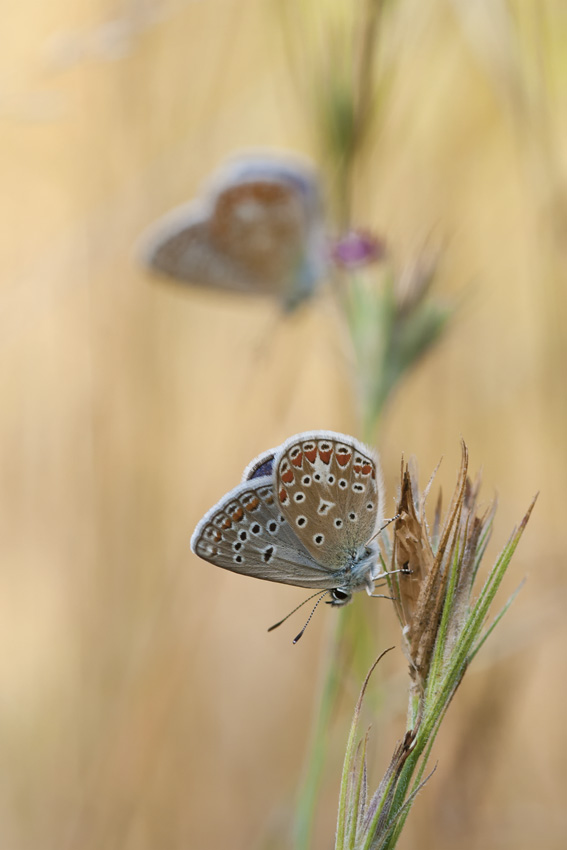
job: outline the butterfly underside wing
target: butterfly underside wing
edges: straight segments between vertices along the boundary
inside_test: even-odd
[[[375,534],[383,513],[384,502],[380,472],[375,458],[357,441],[346,436],[314,432],[286,442],[275,461],[275,484],[281,511],[308,552],[317,560],[323,560],[328,569],[339,570],[350,560],[361,554],[365,545]]]
[[[355,590],[365,588],[371,591],[373,579],[377,573],[377,544],[371,542],[383,513],[383,497],[380,471],[373,453],[353,438],[332,432],[318,431],[299,434],[279,447],[260,454],[244,470],[242,482],[218,502],[199,522],[190,545],[196,554],[220,567],[262,579],[309,588],[331,589],[342,588],[345,600]]]
[[[324,235],[318,185],[315,174],[304,165],[285,159],[244,157],[222,170],[200,201],[184,205],[166,216],[150,229],[143,243],[143,261],[152,269],[178,281],[227,290],[275,296],[290,305],[312,294],[324,273],[325,261]]]
[[[245,469],[242,476],[242,482],[263,476],[272,476],[275,457],[279,449],[279,447],[264,452],[251,461]]]
[[[309,588],[332,588],[337,583],[331,572],[316,561],[298,539],[278,507],[274,492],[272,476],[264,476],[246,481],[235,488],[207,513],[198,525],[191,541],[191,547],[196,554],[216,565],[232,571],[267,580]]]

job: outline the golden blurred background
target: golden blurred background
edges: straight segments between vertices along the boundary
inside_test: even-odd
[[[135,264],[134,247],[140,232],[161,213],[192,196],[221,159],[240,148],[266,146],[314,154],[309,106],[285,45],[292,38],[309,52],[308,34],[283,28],[275,3],[258,0],[21,1],[2,10],[3,51],[0,57],[1,280],[0,441],[1,462],[0,683],[0,849],[156,850],[290,847],[290,826],[308,745],[325,642],[335,611],[319,611],[302,642],[293,648],[294,623],[267,636],[265,629],[302,599],[305,592],[226,573],[191,556],[188,539],[201,514],[233,486],[250,458],[299,431],[315,427],[356,432],[357,421],[344,338],[328,293],[284,319],[274,303],[157,283]],[[490,556],[496,555],[538,489],[542,495],[511,567],[502,600],[527,576],[524,590],[465,680],[435,746],[436,773],[418,799],[400,843],[401,848],[558,848],[566,846],[565,485],[566,471],[567,10],[562,0],[399,1],[391,6],[383,53],[393,68],[382,122],[367,165],[372,176],[355,202],[361,223],[383,233],[400,255],[434,231],[446,245],[436,291],[461,303],[445,339],[406,381],[388,409],[379,438],[391,513],[402,453],[417,456],[424,481],[443,455],[438,480],[449,493],[456,476],[462,435],[469,444],[473,472],[482,467],[486,502],[497,492],[500,504]],[[405,725],[405,662],[398,650],[379,671],[381,713],[373,718],[372,781],[376,784]],[[345,682],[332,734],[312,847],[332,847],[342,755],[360,678]],[[359,598],[353,604],[375,613],[381,627],[375,653],[399,639],[393,608],[386,602]]]

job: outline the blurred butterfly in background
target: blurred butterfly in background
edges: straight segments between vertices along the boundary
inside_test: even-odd
[[[313,295],[325,274],[327,262],[327,248],[319,181],[315,170],[301,159],[283,155],[250,153],[230,160],[217,171],[199,199],[177,208],[157,221],[142,238],[141,259],[146,266],[177,281],[230,291],[275,296],[288,312]]]
[[[332,606],[346,606],[355,591],[365,590],[372,596],[375,581],[388,575],[380,570],[377,537],[384,511],[383,485],[377,454],[353,437],[328,431],[311,431],[295,435],[281,445],[258,456],[246,468],[241,482],[208,511],[198,524],[191,539],[191,549],[195,554],[219,567],[261,579],[322,591],[317,605],[325,595]],[[302,636],[304,628],[294,642]]]

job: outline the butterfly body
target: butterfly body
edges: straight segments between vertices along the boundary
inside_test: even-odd
[[[280,299],[288,311],[313,294],[325,273],[326,251],[319,186],[315,172],[301,161],[288,157],[249,154],[236,159],[219,170],[199,200],[183,205],[160,219],[142,239],[142,260],[150,269],[180,282],[243,293],[270,295]]]
[[[253,460],[244,471],[242,482],[218,502],[199,522],[192,537],[191,548],[199,556],[222,568],[267,580],[330,592],[332,606],[345,605],[356,591],[365,589],[371,594],[379,573],[376,534],[383,516],[384,501],[380,469],[376,455],[354,438],[328,431],[312,431],[296,435],[277,448],[263,453]]]

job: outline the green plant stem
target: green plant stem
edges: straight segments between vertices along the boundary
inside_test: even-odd
[[[454,596],[459,575],[459,541],[456,540],[452,559],[451,570],[444,604],[433,656],[431,663],[428,681],[428,685],[434,688],[438,681],[440,672],[443,667],[443,661],[445,653],[445,643],[450,615],[452,609]],[[427,692],[426,698],[427,702],[432,694]],[[458,517],[456,524],[458,528]]]
[[[521,590],[525,582],[525,579],[514,592],[496,617],[490,626],[475,645],[469,656],[469,663],[476,655],[482,646],[503,617]]]
[[[346,622],[344,610],[339,610],[332,623],[332,632],[329,642],[321,692],[317,702],[318,707],[310,747],[305,776],[299,791],[294,826],[294,850],[310,850],[311,836],[318,793],[326,756],[328,731],[338,691],[339,683],[337,659],[344,636]]]
[[[403,807],[416,767],[417,773],[409,796],[418,788],[431,752],[435,738],[465,670],[473,657],[508,609],[519,589],[514,594],[499,613],[485,634],[475,644],[475,638],[487,615],[489,608],[500,585],[513,554],[518,544],[534,504],[534,500],[520,526],[512,535],[496,562],[472,610],[447,663],[442,666],[441,661],[446,630],[441,628],[438,637],[435,656],[438,662],[431,667],[426,691],[423,715],[412,753],[408,758],[401,773],[391,811],[396,812]],[[393,850],[396,844],[410,810],[410,805],[395,825],[383,850]],[[459,557],[457,544],[453,557],[453,563],[444,610],[450,605],[454,591]]]
[[[294,850],[309,850],[316,804],[326,756],[328,731],[339,688],[339,679],[337,661],[348,633],[351,632],[353,646],[358,647],[364,642],[357,639],[366,624],[362,616],[355,618],[349,615],[349,610],[338,610],[335,616],[328,648],[321,692],[317,702],[317,710],[304,779],[299,792],[295,816],[294,833]],[[376,419],[372,417],[364,417],[362,440],[369,443],[376,427]]]

